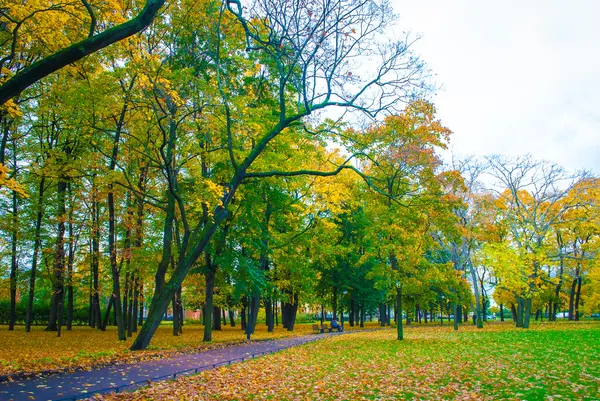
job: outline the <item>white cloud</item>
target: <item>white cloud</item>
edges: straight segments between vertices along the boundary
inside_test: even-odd
[[[591,169],[600,173],[600,44],[600,24],[596,21],[600,11],[600,2],[579,0],[566,2],[558,0],[521,2],[517,1],[498,2],[430,0],[391,0],[401,20],[397,28],[423,34],[414,48],[436,74],[436,81],[443,86],[434,99],[442,120],[454,133],[452,144],[455,153],[481,155],[494,153],[515,154],[531,153],[535,158],[555,161],[572,170]]]

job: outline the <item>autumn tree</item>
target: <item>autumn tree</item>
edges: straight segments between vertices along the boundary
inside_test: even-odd
[[[327,107],[336,106],[360,111],[373,116],[395,110],[400,100],[422,86],[423,64],[408,51],[410,43],[402,42],[381,46],[371,42],[393,19],[388,5],[368,1],[346,3],[333,1],[323,4],[290,1],[275,5],[268,2],[256,2],[248,17],[239,3],[231,2],[215,14],[213,29],[217,32],[227,29],[231,34],[240,27],[246,39],[235,43],[235,36],[215,35],[207,38],[212,45],[216,84],[220,91],[223,141],[228,169],[218,185],[205,177],[205,182],[223,194],[216,199],[206,199],[205,218],[191,220],[189,213],[189,202],[184,202],[178,189],[181,176],[172,164],[173,146],[179,132],[178,127],[184,121],[174,113],[186,112],[180,107],[174,93],[168,93],[164,86],[154,84],[154,93],[165,102],[160,111],[164,116],[163,137],[172,139],[166,141],[162,158],[168,185],[167,196],[170,200],[165,223],[165,254],[170,260],[171,234],[175,209],[183,231],[177,249],[176,266],[168,282],[165,277],[166,269],[160,267],[156,275],[157,284],[150,308],[150,313],[131,349],[142,349],[147,346],[170,300],[217,230],[230,215],[229,207],[242,182],[268,177],[308,175],[334,175],[343,169],[354,167],[349,162],[326,171],[301,170],[285,171],[274,169],[268,164],[256,165],[274,140],[302,123],[306,117]],[[254,80],[242,93],[248,94],[244,102],[236,104],[230,74],[229,55],[223,52],[229,46],[238,53],[246,51],[248,58],[261,66],[253,73],[262,79]],[[382,58],[380,66],[361,77],[352,76],[359,61],[353,56],[370,52]],[[245,119],[258,115],[265,116],[258,126]],[[252,115],[241,113],[244,103],[254,108]],[[256,127],[246,135],[243,126]],[[231,26],[232,15],[238,22]]]

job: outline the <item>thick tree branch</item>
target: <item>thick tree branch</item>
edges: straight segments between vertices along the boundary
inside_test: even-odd
[[[39,80],[62,68],[114,43],[138,33],[150,25],[165,2],[165,0],[147,0],[143,9],[136,17],[129,21],[87,38],[34,63],[17,74],[0,86],[0,106]]]

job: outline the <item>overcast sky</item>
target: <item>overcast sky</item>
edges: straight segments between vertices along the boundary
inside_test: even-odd
[[[516,154],[530,153],[536,158],[555,161],[572,170],[588,169],[600,174],[600,1],[588,0],[503,1],[499,2],[468,0],[391,0],[400,18],[400,28],[423,36],[414,47],[436,75],[435,81],[442,87],[434,98],[440,116],[445,125],[453,131],[452,145],[453,153],[482,155],[495,153]]]

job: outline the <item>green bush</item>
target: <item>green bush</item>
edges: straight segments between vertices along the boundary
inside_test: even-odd
[[[32,310],[32,325],[43,325],[48,322],[50,306],[49,303],[34,303]],[[73,324],[87,324],[89,311],[87,307],[80,307],[73,310]],[[10,300],[0,300],[0,324],[5,325],[9,323],[10,309]],[[27,302],[19,302],[16,306],[16,313],[15,322],[18,324],[24,324],[26,319],[27,306]],[[63,322],[66,323],[67,311],[67,306],[65,303],[63,313]]]

